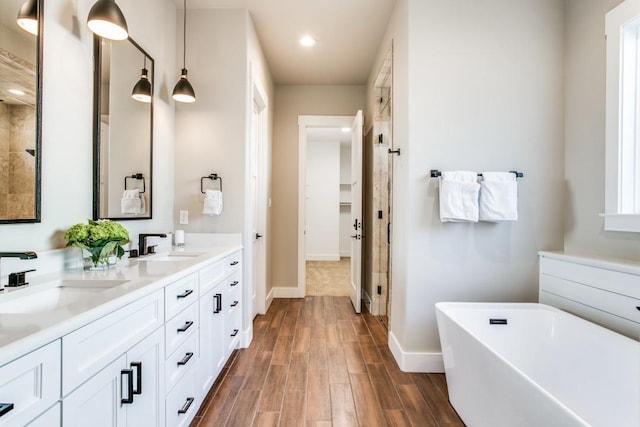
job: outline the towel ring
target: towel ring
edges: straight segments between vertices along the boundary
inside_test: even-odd
[[[215,174],[210,174],[209,176],[201,177],[201,192],[202,194],[206,194],[205,190],[204,189],[204,181],[205,179],[209,179],[213,181],[218,181],[219,183],[219,191],[223,192],[222,191],[222,178],[218,176],[218,174],[213,173]]]
[[[129,176],[125,176],[124,181],[124,189],[127,190],[127,180],[130,179],[142,180],[143,186],[141,193],[145,193],[146,189],[146,181],[142,173],[137,173]]]

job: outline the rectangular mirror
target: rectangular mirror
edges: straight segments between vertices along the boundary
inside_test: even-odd
[[[42,34],[43,26],[39,15],[43,8],[43,0],[1,0],[0,5],[0,223],[27,223],[40,222],[41,119],[42,79]],[[19,26],[17,17],[23,19],[23,26]]]
[[[152,161],[153,91],[154,61],[134,40],[112,41],[94,36],[94,57],[95,65],[94,88],[94,130],[93,215],[94,219],[104,219],[131,220],[152,218]]]

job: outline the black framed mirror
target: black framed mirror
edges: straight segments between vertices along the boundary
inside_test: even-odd
[[[141,220],[152,218],[152,191],[153,117],[154,59],[133,40],[113,41],[94,36],[94,135],[93,158],[93,219]]]
[[[41,221],[41,166],[42,80],[43,21],[40,17],[43,10],[44,0],[3,0],[0,4],[0,224],[17,223],[33,223]]]

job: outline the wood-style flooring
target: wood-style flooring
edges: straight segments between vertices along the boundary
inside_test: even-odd
[[[387,346],[387,331],[376,317],[369,314],[355,315],[348,297],[308,297],[304,299],[275,299],[267,314],[254,319],[254,337],[251,347],[234,352],[191,425],[193,427],[226,426],[303,426],[307,427],[354,426],[390,426],[451,427],[464,425],[448,402],[444,374],[417,374],[401,372]]]

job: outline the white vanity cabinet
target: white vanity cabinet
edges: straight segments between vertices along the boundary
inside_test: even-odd
[[[59,400],[61,378],[60,373],[60,365],[61,349],[60,340],[56,340],[0,367],[0,403],[6,405],[0,418],[0,426],[20,426],[28,424]],[[60,421],[58,418],[58,422],[49,426],[59,425]]]
[[[157,423],[149,425],[164,425],[164,332],[161,327],[164,323],[164,292],[159,290],[62,337],[63,348],[62,355],[63,393],[62,409],[64,426],[132,426],[143,425],[154,419]]]

